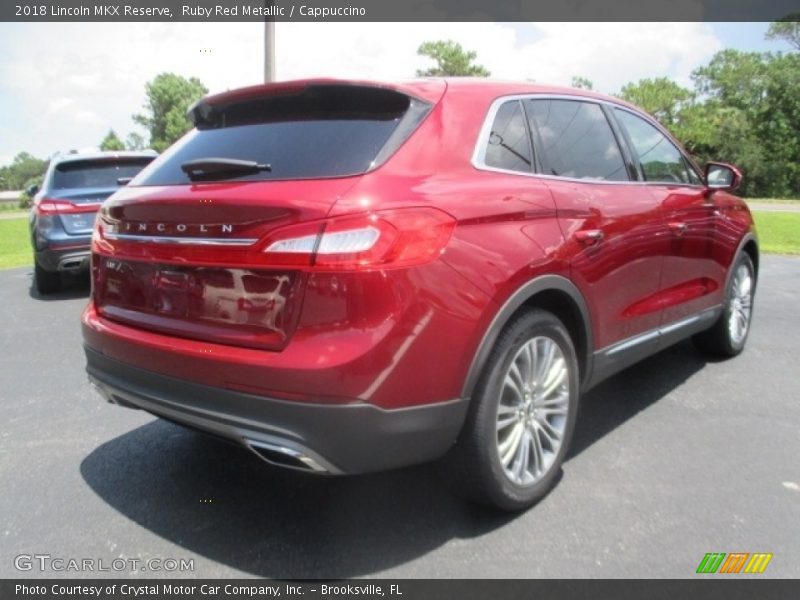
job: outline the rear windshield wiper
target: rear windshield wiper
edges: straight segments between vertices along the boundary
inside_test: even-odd
[[[268,164],[263,164],[253,161],[224,158],[202,158],[185,162],[181,164],[181,168],[188,176],[192,180],[224,179],[226,175],[233,176],[245,175],[271,171],[272,167]]]

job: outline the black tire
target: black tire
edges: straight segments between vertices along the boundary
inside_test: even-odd
[[[61,277],[59,272],[51,272],[44,269],[37,263],[35,263],[34,275],[34,279],[36,290],[41,294],[51,294],[61,290]]]
[[[509,511],[516,511],[528,508],[548,493],[556,481],[574,429],[578,406],[579,392],[578,362],[572,341],[564,325],[551,313],[538,309],[532,309],[514,318],[501,333],[489,358],[476,388],[465,424],[455,445],[440,463],[442,475],[453,485],[458,493],[472,501]],[[563,431],[558,449],[550,448],[549,463],[541,475],[523,484],[512,480],[513,475],[503,465],[500,458],[501,436],[499,409],[502,402],[504,414],[509,410],[509,386],[504,383],[511,374],[512,362],[523,356],[523,348],[528,344],[546,344],[545,338],[551,340],[560,351],[566,371],[557,380],[566,382],[567,388],[557,388],[566,413],[565,417],[549,417],[558,420]],[[530,457],[543,457],[541,435],[537,433],[539,442],[535,442],[525,423],[536,416],[519,417],[518,411],[510,415],[512,429],[521,426],[527,437],[524,443],[518,443],[516,447],[521,449],[507,453],[518,457],[525,453],[524,463],[512,460],[513,465],[523,464],[528,466]],[[515,391],[510,396],[522,400],[523,396]],[[534,392],[530,390],[528,397],[532,399]],[[525,477],[531,478],[530,474],[524,471]]]
[[[733,264],[723,302],[724,306],[722,314],[715,324],[709,329],[693,336],[692,341],[699,350],[712,355],[724,357],[732,357],[741,353],[749,335],[751,322],[756,280],[754,267],[751,258],[745,253],[741,253]],[[741,309],[741,293],[737,305],[737,275],[743,267],[749,275],[750,282],[749,291],[749,301],[746,325],[743,336],[739,337],[732,334],[730,323],[736,312]]]

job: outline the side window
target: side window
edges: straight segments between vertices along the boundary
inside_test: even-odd
[[[510,101],[501,105],[496,114],[487,144],[484,162],[486,166],[508,170],[526,172],[531,172],[533,159],[529,136],[521,106],[520,101]]]
[[[615,137],[602,109],[598,104],[580,101],[547,99],[532,99],[526,101],[526,110],[532,130],[538,133],[538,139],[541,145],[540,151],[545,174],[582,179],[629,181],[628,173]]]
[[[615,113],[619,121],[625,129],[638,156],[642,170],[647,181],[669,183],[695,183],[690,177],[688,168],[680,151],[673,145],[671,141],[652,125],[643,119],[625,110],[615,109]]]
[[[693,167],[689,163],[689,161],[684,158],[684,161],[689,178],[689,183],[696,185],[702,185],[702,180]]]

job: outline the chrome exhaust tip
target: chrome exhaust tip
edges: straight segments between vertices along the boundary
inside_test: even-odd
[[[281,445],[247,439],[245,443],[247,447],[263,460],[272,465],[281,467],[288,468],[319,474],[329,474],[330,470],[324,467],[315,459],[301,451]]]
[[[87,258],[68,258],[61,261],[58,266],[58,271],[70,272],[82,270],[87,264]]]

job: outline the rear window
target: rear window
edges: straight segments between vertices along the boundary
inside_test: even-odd
[[[134,181],[134,185],[171,185],[192,183],[180,167],[187,161],[215,158],[251,161],[270,166],[270,170],[256,173],[222,173],[213,179],[260,180],[329,178],[361,174],[381,163],[409,136],[428,112],[431,105],[390,90],[355,86],[309,86],[298,92],[243,101],[225,106],[202,106],[195,111],[196,127],[168,150]]]
[[[118,179],[135,177],[142,169],[152,161],[153,157],[142,157],[111,160],[107,159],[97,160],[80,160],[65,162],[57,165],[53,171],[52,189],[92,188],[105,188],[118,186]]]

